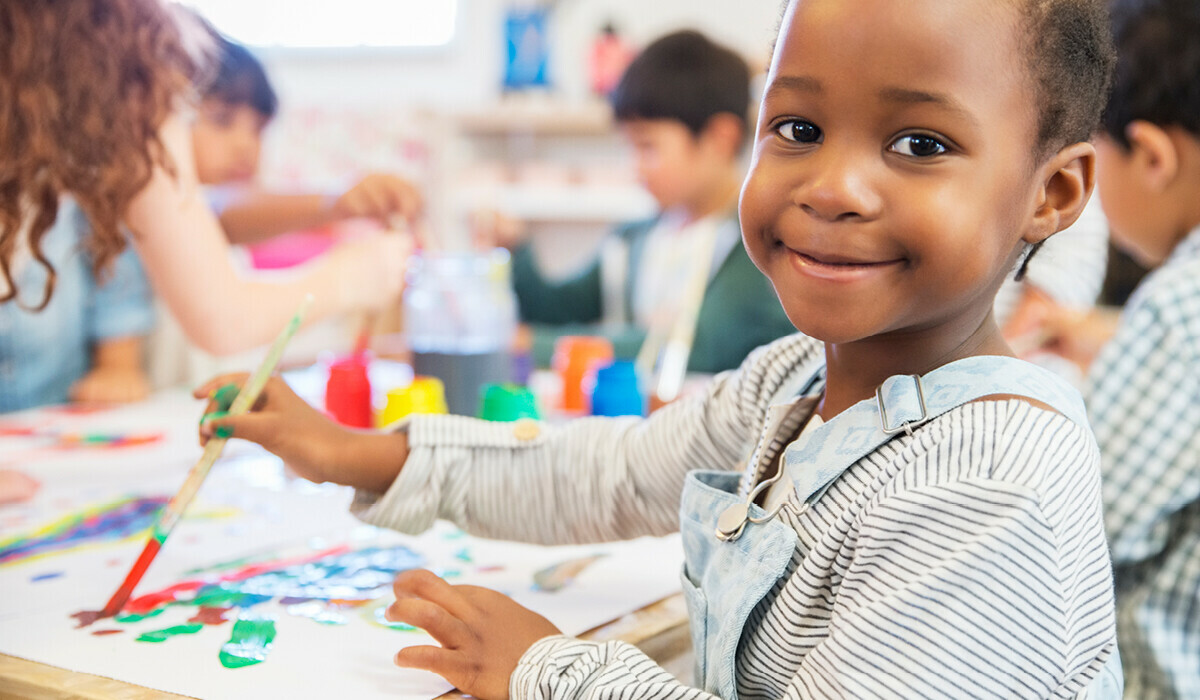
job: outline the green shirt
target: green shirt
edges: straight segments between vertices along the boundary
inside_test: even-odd
[[[739,240],[729,252],[708,283],[698,316],[688,367],[689,372],[714,373],[737,367],[752,349],[796,331],[785,314],[771,284],[753,264]],[[575,276],[561,281],[548,281],[540,271],[531,247],[526,244],[513,251],[512,276],[521,318],[534,329],[534,358],[539,366],[548,366],[556,337],[564,335],[600,335],[612,339],[617,359],[634,359],[646,334],[646,329],[629,323],[618,326],[600,323],[605,316],[601,261],[599,255]],[[647,238],[657,222],[651,220],[620,226],[611,234],[622,238],[629,256],[624,283],[624,318],[632,318],[634,285]]]

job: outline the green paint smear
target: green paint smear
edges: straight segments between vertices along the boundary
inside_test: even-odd
[[[160,615],[166,608],[157,608],[155,609],[143,614],[137,613],[131,613],[117,616],[114,622],[121,623],[133,623]]]
[[[185,601],[178,601],[174,604],[192,606],[219,607],[237,607],[240,602],[248,596],[239,591],[216,587]]]
[[[197,633],[205,625],[197,623],[180,625],[144,633],[137,638],[136,641],[158,643],[166,641],[169,638],[174,636]]]
[[[274,621],[267,619],[238,619],[233,627],[230,640],[222,646],[219,658],[222,665],[227,668],[238,668],[258,664],[265,660],[276,634]]]

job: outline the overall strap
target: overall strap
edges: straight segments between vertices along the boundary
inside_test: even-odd
[[[820,495],[844,470],[898,434],[907,432],[957,407],[986,396],[1013,395],[1033,399],[1049,406],[1080,426],[1088,427],[1085,405],[1079,393],[1063,379],[1043,368],[1014,358],[998,356],[977,356],[949,363],[924,375],[897,375],[890,377],[877,389],[875,398],[859,402],[823,425],[805,433],[785,449],[784,461],[797,476],[794,483],[799,501],[805,503]]]

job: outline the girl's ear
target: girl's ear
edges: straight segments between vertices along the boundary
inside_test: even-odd
[[[1125,134],[1130,146],[1129,150],[1133,172],[1151,192],[1159,193],[1166,189],[1178,173],[1179,167],[1179,155],[1169,134],[1159,126],[1143,120],[1135,120],[1126,125]]]
[[[1087,203],[1095,184],[1095,149],[1090,143],[1080,142],[1066,146],[1051,157],[1040,169],[1042,185],[1037,193],[1036,207],[1032,221],[1023,238],[1027,243],[1035,244],[1066,228],[1076,221]]]

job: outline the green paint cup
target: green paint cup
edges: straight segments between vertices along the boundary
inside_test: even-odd
[[[539,415],[533,393],[527,388],[513,384],[505,383],[503,384],[486,384],[481,391],[479,417],[485,420],[500,422],[509,422],[524,418],[539,419]]]

